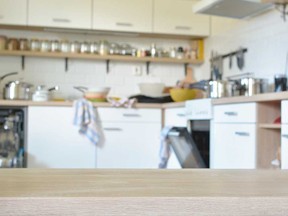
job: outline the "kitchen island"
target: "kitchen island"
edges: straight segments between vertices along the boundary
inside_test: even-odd
[[[233,170],[124,170],[98,170],[88,169],[84,170],[66,169],[56,169],[52,170],[42,169],[8,169],[0,171],[0,203],[1,215],[74,215],[118,215],[132,215],[151,216],[155,215],[168,216],[215,215],[223,216],[268,215],[279,216],[287,215],[288,209],[288,189],[287,185],[288,179],[288,171],[275,171],[261,170],[255,171]]]

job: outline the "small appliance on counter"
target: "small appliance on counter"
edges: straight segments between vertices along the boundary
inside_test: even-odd
[[[59,87],[57,86],[52,87],[48,89],[46,89],[44,85],[40,85],[38,86],[37,86],[35,91],[32,96],[32,100],[35,101],[48,101],[52,99],[52,91],[58,91],[59,89]]]

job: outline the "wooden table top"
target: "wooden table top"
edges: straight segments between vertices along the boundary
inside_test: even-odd
[[[288,215],[288,171],[218,170],[95,170],[17,169],[0,170],[0,215],[50,216],[58,215],[64,216],[68,215],[95,216],[117,216],[121,215],[130,216],[189,216],[193,215],[202,216],[283,216]]]

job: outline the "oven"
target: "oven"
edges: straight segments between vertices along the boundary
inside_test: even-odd
[[[186,112],[187,123],[187,127],[173,127],[169,132],[167,136],[168,139],[173,151],[177,158],[182,168],[210,168],[210,156],[211,148],[210,150],[211,130],[212,112],[212,108],[211,99],[199,99],[195,100],[187,101],[185,106]]]

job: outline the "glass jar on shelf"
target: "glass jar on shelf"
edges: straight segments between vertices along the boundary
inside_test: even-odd
[[[105,40],[101,40],[99,43],[99,54],[102,55],[106,55],[108,54],[109,46],[109,42]]]
[[[40,43],[40,51],[43,52],[50,52],[51,50],[51,42],[48,40],[42,40]]]
[[[77,41],[73,41],[75,42],[71,42],[70,45],[70,49],[71,53],[80,53],[80,43]]]
[[[7,46],[7,50],[19,50],[19,40],[15,38],[10,38],[8,41]]]
[[[81,43],[80,48],[80,53],[89,53],[89,43],[85,41]]]
[[[99,52],[99,46],[97,42],[91,42],[89,45],[89,53],[94,54],[98,54]]]
[[[61,51],[60,42],[58,40],[54,40],[52,41],[51,42],[51,52],[60,52]]]
[[[0,35],[0,50],[5,50],[6,48],[7,38],[4,36]]]
[[[63,41],[60,41],[60,51],[64,53],[70,52],[70,45],[69,41],[65,40],[61,40]]]
[[[24,38],[20,38],[19,41],[19,48],[21,51],[25,51],[29,50],[29,43],[28,39]]]
[[[40,41],[37,39],[31,39],[30,41],[30,45],[29,46],[31,51],[40,51]]]

